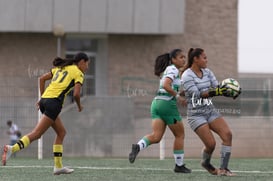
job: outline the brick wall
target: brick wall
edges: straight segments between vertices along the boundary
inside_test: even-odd
[[[237,0],[232,0],[228,1],[222,0],[217,1],[213,0],[204,1],[200,0],[186,0],[186,16],[185,33],[180,35],[153,36],[143,35],[109,35],[109,64],[111,68],[109,70],[110,86],[110,94],[115,95],[120,94],[120,80],[122,76],[143,77],[153,79],[157,78],[153,74],[153,68],[155,57],[163,53],[168,52],[175,48],[182,48],[187,52],[190,47],[200,47],[205,49],[208,57],[208,67],[213,70],[219,80],[228,77],[237,77],[238,70],[237,63],[237,4]],[[176,24],[181,22],[172,22]]]

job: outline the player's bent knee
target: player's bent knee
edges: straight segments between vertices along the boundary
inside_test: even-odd
[[[223,137],[223,142],[229,144],[231,144],[232,140],[232,133],[233,132],[229,131],[225,133]]]

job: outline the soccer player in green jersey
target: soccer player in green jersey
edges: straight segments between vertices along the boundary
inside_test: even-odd
[[[131,153],[129,155],[129,161],[133,163],[138,153],[152,144],[158,143],[161,139],[165,132],[167,125],[172,132],[175,138],[174,142],[173,151],[174,156],[175,160],[175,167],[173,171],[183,173],[189,173],[192,171],[190,169],[186,168],[183,162],[184,154],[184,126],[182,122],[182,119],[177,107],[177,101],[181,102],[185,101],[178,93],[180,85],[179,69],[182,68],[185,63],[185,56],[181,49],[175,49],[169,53],[164,54],[157,57],[155,61],[154,74],[160,78],[160,83],[159,88],[155,97],[152,102],[151,106],[152,128],[152,133],[145,136],[136,144],[133,144]]]
[[[54,59],[53,63],[54,67],[52,68],[50,72],[46,73],[39,78],[40,84],[40,88],[41,98],[37,104],[38,107],[42,113],[42,117],[41,118],[34,129],[29,133],[25,135],[12,146],[10,145],[5,145],[3,148],[2,161],[2,165],[6,165],[7,160],[12,154],[29,146],[29,144],[38,139],[46,132],[49,127],[52,127],[56,133],[56,137],[53,145],[54,163],[54,169],[53,171],[54,175],[64,174],[68,174],[73,172],[74,170],[63,166],[62,164],[63,142],[66,132],[65,128],[59,116],[60,111],[61,112],[63,103],[66,96],[72,88],[74,88],[73,95],[79,112],[81,112],[83,108],[81,104],[80,97],[80,93],[81,89],[84,79],[84,74],[88,68],[89,64],[89,60],[88,56],[84,53],[79,53],[72,59],[63,59],[58,57]],[[51,82],[45,90],[45,83],[47,80],[51,80]]]

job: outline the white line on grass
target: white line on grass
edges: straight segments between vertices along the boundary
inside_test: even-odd
[[[147,168],[129,167],[99,167],[77,166],[73,166],[74,169],[81,169],[98,170],[141,170],[158,171],[168,171],[172,169],[154,168]],[[19,166],[5,166],[3,167],[10,168],[54,168],[51,166],[43,166],[39,165],[31,166],[27,165],[23,165]],[[260,171],[256,170],[252,171],[247,171],[233,170],[234,173],[248,173],[252,174],[256,173],[261,174],[273,174],[273,171]],[[207,172],[204,170],[198,169],[194,169],[191,171],[196,172]]]

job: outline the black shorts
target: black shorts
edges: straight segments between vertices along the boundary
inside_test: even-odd
[[[61,101],[55,98],[42,98],[40,101],[40,110],[42,114],[44,114],[50,118],[54,121],[55,121],[61,111],[62,107],[62,105]]]

